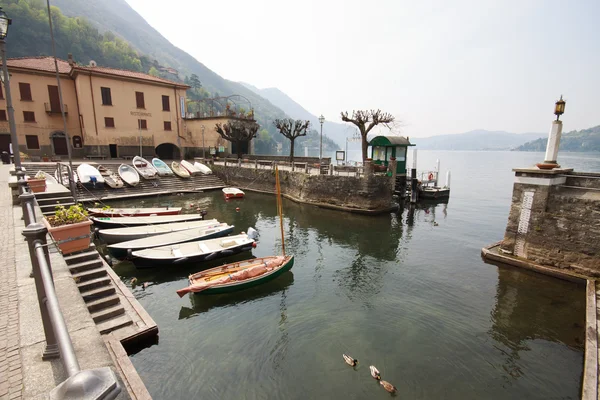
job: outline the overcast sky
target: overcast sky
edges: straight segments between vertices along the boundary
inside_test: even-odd
[[[170,41],[225,78],[250,83],[260,88],[277,87],[314,114],[340,122],[339,111],[366,108],[380,108],[393,114],[403,122],[403,135],[422,136],[463,132],[475,129],[502,130],[519,133],[548,131],[552,120],[554,103],[562,93],[567,101],[563,130],[582,129],[600,124],[600,0],[555,1],[551,0],[454,0],[450,1],[356,0],[289,1],[285,0],[171,0],[167,2],[154,0],[126,0],[129,4]]]

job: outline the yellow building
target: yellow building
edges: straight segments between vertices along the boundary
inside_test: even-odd
[[[20,150],[32,157],[46,159],[67,158],[67,145],[71,145],[73,158],[94,157],[114,158],[141,154],[148,157],[156,155],[162,158],[171,159],[202,154],[203,138],[207,156],[211,147],[225,146],[225,152],[231,152],[230,143],[222,140],[214,129],[216,122],[225,122],[229,118],[224,116],[187,120],[185,111],[187,85],[138,72],[95,66],[81,66],[71,61],[58,60],[58,65],[68,133],[71,139],[69,144],[65,136],[55,71],[54,59],[50,57],[11,58],[7,62],[10,75],[10,84]],[[0,151],[8,151],[11,143],[4,90],[0,90]]]

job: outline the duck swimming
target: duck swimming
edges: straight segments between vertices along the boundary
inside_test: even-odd
[[[384,389],[390,393],[395,393],[397,389],[396,388],[395,386],[388,382],[383,380],[380,380],[380,384],[382,385]]]
[[[381,380],[381,376],[379,371],[378,371],[376,367],[371,365],[370,368],[371,375],[374,379],[379,380]]]
[[[358,360],[353,358],[354,357],[349,356],[345,354],[343,354],[343,357],[346,363],[349,365],[354,367],[355,366],[358,364]]]

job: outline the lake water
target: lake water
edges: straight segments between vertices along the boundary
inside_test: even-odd
[[[451,198],[447,204],[430,204],[374,217],[332,211],[284,200],[286,250],[297,257],[293,269],[273,282],[232,295],[178,297],[175,291],[187,285],[187,275],[206,266],[190,266],[138,271],[127,262],[114,267],[127,285],[132,277],[151,283],[148,288],[135,287],[131,291],[159,325],[159,343],[130,356],[152,396],[157,399],[382,399],[390,397],[368,374],[371,363],[381,371],[383,378],[397,386],[399,399],[579,399],[583,367],[585,298],[583,286],[513,268],[499,267],[482,262],[480,248],[502,239],[508,215],[514,175],[510,168],[530,166],[544,159],[542,153],[420,151],[419,170],[431,169],[440,158],[443,177],[447,168],[452,171]],[[281,251],[274,196],[249,193],[244,200],[225,202],[220,191],[201,194],[113,203],[150,206],[169,204],[207,208],[209,217],[236,225],[236,233],[253,225],[262,235],[253,256],[271,255]],[[600,171],[600,154],[559,154],[560,164],[581,171]],[[360,360],[356,370],[346,365],[341,358],[344,352]],[[225,260],[217,260],[208,266],[221,265]],[[248,258],[247,253],[228,260]]]

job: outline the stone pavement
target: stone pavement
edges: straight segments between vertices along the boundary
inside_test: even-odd
[[[10,190],[8,190],[9,165],[1,165],[2,170],[0,174],[0,224],[2,231],[0,238],[0,361],[0,399],[21,399],[23,390],[22,361],[20,346],[18,295],[14,245],[13,209]]]

